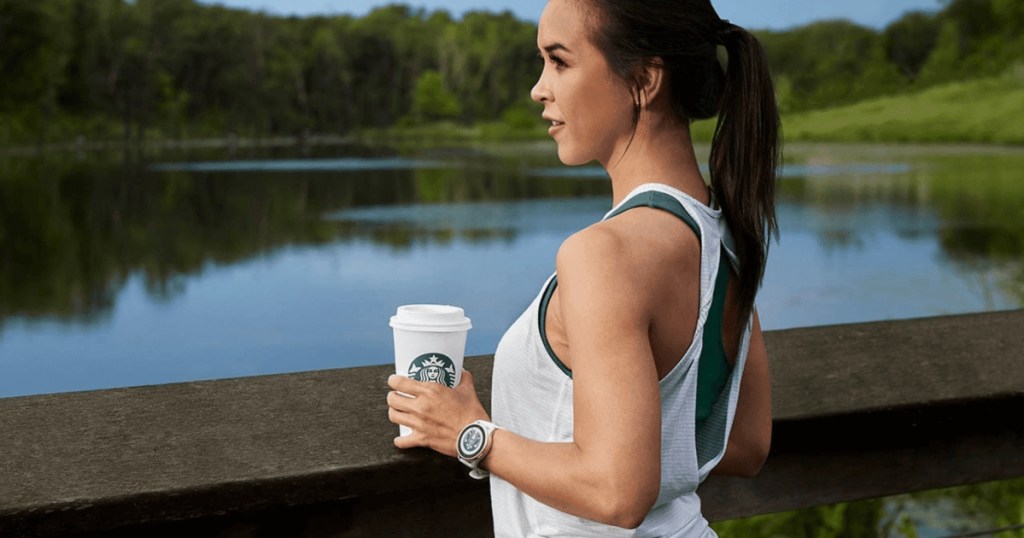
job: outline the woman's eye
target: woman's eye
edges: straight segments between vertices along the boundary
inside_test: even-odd
[[[549,62],[554,65],[558,68],[563,68],[567,67],[567,63],[556,55],[550,55],[550,53],[546,59],[543,53],[538,52],[537,59],[543,63],[545,62]]]

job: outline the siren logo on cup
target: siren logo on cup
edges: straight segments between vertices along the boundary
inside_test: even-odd
[[[409,368],[408,377],[417,381],[437,383],[451,388],[455,388],[456,369],[453,361],[446,355],[439,353],[427,353],[420,356],[413,360]]]

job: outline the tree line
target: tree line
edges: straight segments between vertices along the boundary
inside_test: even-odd
[[[607,193],[607,183],[565,178],[536,178],[519,172],[520,156],[487,156],[495,171],[433,169],[363,171],[358,174],[327,174],[317,171],[222,174],[214,180],[201,173],[147,170],[142,163],[110,154],[88,161],[49,159],[12,159],[0,162],[0,340],[7,318],[101,321],[109,316],[123,287],[134,274],[140,276],[150,296],[168,301],[181,291],[184,279],[214,265],[231,265],[290,246],[307,246],[350,241],[369,242],[402,251],[424,243],[508,241],[515,234],[502,226],[495,229],[483,225],[465,230],[423,229],[402,222],[370,224],[324,218],[328,214],[360,206],[397,206],[421,203],[479,202],[593,196]],[[257,151],[243,158],[267,158]]]
[[[785,32],[757,32],[767,52],[783,112],[819,109],[907,91],[915,91],[947,82],[1000,75],[1010,70],[1024,70],[1024,3],[1020,0],[942,0],[945,7],[936,13],[917,11],[909,12],[879,32],[845,21],[823,21]]]
[[[535,23],[519,20],[510,13],[469,12],[459,19],[442,10],[430,11],[395,5],[377,9],[365,16],[283,17],[180,0],[0,0],[0,144],[92,138],[197,138],[232,134],[245,137],[310,133],[347,133],[353,130],[447,120],[468,124],[497,121],[526,126],[538,116],[527,95],[539,72]],[[827,107],[961,79],[993,75],[1019,68],[1024,60],[1024,3],[1019,0],[947,0],[938,12],[910,12],[880,32],[841,20],[819,22],[788,31],[758,31],[769,57],[783,111],[789,112]]]

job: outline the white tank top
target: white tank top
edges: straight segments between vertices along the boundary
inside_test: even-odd
[[[722,212],[710,208],[677,189],[660,184],[646,184],[637,188],[603,218],[608,219],[629,204],[655,207],[679,214],[681,208],[701,237],[700,311],[692,344],[680,361],[659,383],[661,402],[661,479],[658,499],[640,527],[634,530],[612,527],[565,513],[538,502],[492,473],[490,483],[495,536],[500,537],[628,536],[645,537],[702,537],[717,536],[700,513],[700,501],[695,491],[723,455],[736,408],[741,378],[749,346],[751,325],[748,319],[735,363],[707,419],[697,429],[695,417],[698,367],[722,253],[726,252],[733,267],[736,260]],[[495,352],[492,385],[492,422],[520,436],[543,442],[570,442],[573,437],[573,382],[570,372],[554,357],[542,335],[543,314],[556,276],[552,275],[533,302],[504,335]]]

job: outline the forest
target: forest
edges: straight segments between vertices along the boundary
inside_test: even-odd
[[[137,140],[349,134],[363,129],[412,126],[441,121],[462,125],[496,122],[535,129],[538,115],[527,94],[539,72],[534,23],[515,18],[511,13],[470,12],[458,19],[445,11],[429,11],[397,5],[379,8],[364,16],[284,17],[181,0],[0,0],[0,145],[8,146],[76,140]],[[1024,3],[1019,0],[944,0],[934,12],[909,12],[880,31],[840,20],[822,21],[785,31],[756,31],[767,52],[783,113],[790,114],[835,107],[879,97],[911,93],[946,83],[1024,72]]]

